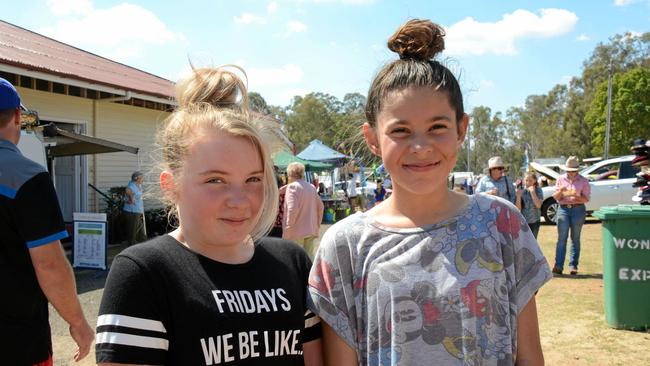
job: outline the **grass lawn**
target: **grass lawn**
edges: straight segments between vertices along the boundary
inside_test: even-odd
[[[579,276],[568,276],[568,252],[565,267],[565,275],[556,277],[545,285],[536,296],[540,326],[541,340],[547,365],[650,365],[650,332],[636,332],[609,328],[605,322],[602,271],[602,252],[601,223],[589,220],[587,224],[583,227]],[[538,239],[544,254],[552,267],[555,254],[555,243],[557,239],[557,230],[555,226],[542,225]]]

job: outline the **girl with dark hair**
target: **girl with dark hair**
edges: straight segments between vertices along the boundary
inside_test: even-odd
[[[387,64],[374,79],[369,90],[363,134],[370,150],[381,158],[392,179],[392,195],[368,211],[353,215],[333,225],[324,235],[310,275],[311,308],[323,318],[323,337],[326,365],[439,365],[480,364],[503,365],[543,363],[534,293],[552,277],[547,263],[522,216],[511,202],[489,195],[466,196],[447,189],[447,177],[455,165],[458,151],[465,137],[468,122],[459,85],[453,73],[433,58],[444,49],[443,29],[430,21],[414,19],[401,26],[388,41],[388,47],[399,54],[399,59]]]
[[[541,223],[541,209],[543,194],[542,189],[539,187],[535,173],[530,172],[525,175],[523,187],[518,185],[516,191],[516,205],[520,210],[532,232],[535,238],[537,238]]]

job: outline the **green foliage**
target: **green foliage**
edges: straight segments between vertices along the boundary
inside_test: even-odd
[[[248,94],[249,102],[249,106],[251,110],[259,113],[265,115],[269,115],[271,112],[270,108],[265,100],[259,93],[255,92],[249,92]]]
[[[614,156],[627,154],[634,138],[648,138],[650,133],[650,68],[638,67],[624,73],[614,75],[612,83],[612,101],[610,139],[610,154]],[[591,126],[594,145],[593,153],[602,154],[604,150],[607,108],[607,81],[603,81],[598,88],[586,115],[586,119]]]
[[[327,145],[336,148],[341,147],[347,153],[350,148],[358,145],[358,135],[364,120],[363,115],[363,109],[365,105],[365,97],[357,93],[346,94],[343,103],[335,97],[324,93],[311,93],[303,97],[296,96],[286,110],[285,126],[289,137],[295,144],[298,151],[304,149],[312,139],[319,139]]]
[[[304,149],[312,139],[318,139],[331,146],[333,137],[335,133],[336,114],[338,110],[338,105],[332,96],[320,93],[311,93],[303,97],[297,95],[287,109],[287,116],[285,125],[289,138],[295,143],[297,151]]]

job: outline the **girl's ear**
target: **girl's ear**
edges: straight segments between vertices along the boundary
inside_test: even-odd
[[[465,137],[466,137],[467,131],[469,124],[469,117],[467,114],[463,114],[463,115],[460,120],[458,120],[457,126],[458,138],[457,142],[457,146],[460,147],[464,141]]]
[[[373,154],[377,156],[381,156],[381,151],[379,147],[378,141],[375,129],[367,122],[363,124],[363,133],[366,143],[370,149]]]
[[[162,191],[165,197],[172,202],[176,202],[176,190],[173,173],[167,170],[165,170],[160,173],[160,183]]]

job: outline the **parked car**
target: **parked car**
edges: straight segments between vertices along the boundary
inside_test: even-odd
[[[637,188],[632,186],[636,179],[635,175],[640,169],[631,165],[634,155],[629,155],[610,159],[603,160],[580,171],[580,174],[590,181],[591,191],[590,201],[586,205],[587,212],[590,214],[604,206],[608,206],[622,204],[634,204],[632,197],[636,194]],[[541,210],[546,222],[556,222],[556,216],[558,208],[558,204],[552,196],[555,191],[554,185],[550,185],[542,188],[543,194],[543,201]],[[530,165],[539,173],[554,181],[558,178],[560,174],[539,164],[532,162]]]

